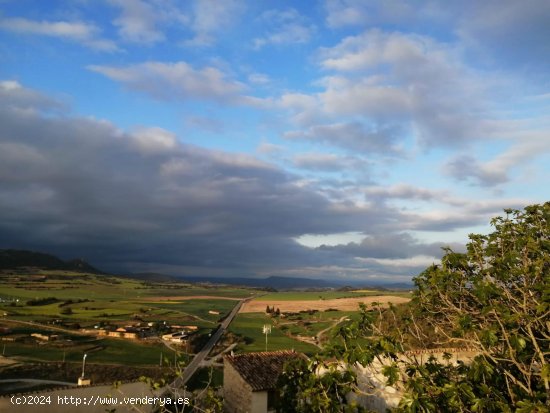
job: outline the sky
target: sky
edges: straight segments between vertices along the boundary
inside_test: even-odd
[[[0,248],[30,249],[56,254],[65,259],[83,257],[99,268],[113,272],[158,272],[177,275],[244,277],[290,276],[357,282],[406,282],[441,258],[444,245],[463,252],[469,233],[491,233],[490,219],[512,209],[550,200],[550,4],[547,0],[427,1],[379,0],[272,1],[80,0],[0,0]]]

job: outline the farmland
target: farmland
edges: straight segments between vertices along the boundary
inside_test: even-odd
[[[238,300],[258,293],[257,290],[222,286],[196,285],[180,282],[157,283],[105,275],[35,269],[13,271],[4,270],[0,275],[0,343],[4,361],[12,363],[61,362],[69,363],[81,361],[84,353],[88,354],[87,362],[91,365],[157,366],[173,366],[174,359],[186,362],[186,353],[194,350],[193,342],[201,343],[201,336],[208,336],[222,318],[234,307]],[[176,325],[194,327],[190,332],[190,343],[183,347],[177,344],[167,345],[159,339],[162,334],[178,331]],[[129,326],[141,331],[138,339],[129,339],[100,335],[100,331],[112,331]]]
[[[360,303],[365,304],[369,308],[375,306],[386,306],[390,303],[395,304],[401,304],[409,301],[409,293],[400,291],[394,292],[365,290],[359,291],[283,292],[266,294],[244,303],[238,316],[231,327],[231,331],[245,338],[238,348],[241,351],[259,351],[265,349],[265,337],[262,332],[263,324],[271,325],[271,332],[268,336],[268,349],[277,350],[292,348],[308,354],[316,353],[323,344],[330,340],[337,327],[350,323],[357,317]]]
[[[199,285],[181,282],[153,282],[106,275],[55,270],[35,269],[0,272],[0,337],[5,364],[24,363],[20,366],[30,366],[40,362],[63,364],[64,368],[78,364],[87,353],[87,361],[94,370],[97,380],[105,380],[116,374],[117,365],[132,366],[138,369],[155,367],[167,372],[173,371],[175,362],[187,363],[191,354],[202,346],[222,318],[242,299],[249,298],[216,348],[215,353],[230,348],[237,352],[265,351],[266,337],[262,330],[265,324],[271,327],[267,340],[267,350],[294,349],[309,355],[317,353],[322,345],[328,341],[338,327],[350,322],[356,317],[359,303],[388,302],[399,303],[408,301],[408,293],[402,292],[389,293],[371,290],[351,291],[315,291],[267,292],[261,290],[228,286]],[[164,334],[193,327],[188,344],[168,344],[159,338]],[[142,334],[132,338],[112,337],[108,333],[129,328],[140,329]]]
[[[244,304],[241,312],[246,313],[251,313],[264,311],[268,307],[278,308],[282,312],[297,312],[305,310],[313,310],[324,311],[333,309],[341,311],[353,311],[358,309],[360,302],[370,306],[376,303],[387,304],[387,303],[398,304],[408,302],[410,299],[404,296],[388,295],[366,296],[357,296],[349,298],[342,298],[320,299],[315,300],[311,299],[299,300],[301,299],[267,299],[266,296],[251,301]],[[275,297],[273,294],[269,296]]]

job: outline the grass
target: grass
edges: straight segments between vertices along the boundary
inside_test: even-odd
[[[184,283],[154,283],[102,275],[75,273],[63,271],[43,271],[37,270],[28,275],[47,275],[47,280],[37,280],[22,274],[12,274],[0,273],[0,315],[7,313],[6,319],[47,323],[57,319],[80,324],[84,327],[91,328],[101,321],[117,325],[125,325],[141,320],[145,322],[167,322],[171,324],[195,325],[206,331],[213,328],[221,317],[225,315],[237,304],[237,300],[209,299],[181,299],[185,296],[204,296],[242,298],[257,294],[257,290],[233,287],[214,287]],[[131,365],[159,364],[160,351],[167,351],[166,347],[159,344],[148,344],[142,341],[103,338],[89,355],[89,361],[93,363],[117,363]],[[6,342],[6,355],[29,360],[61,361],[65,355],[65,361],[79,361],[91,345],[81,339],[64,348],[54,343],[23,343]],[[43,299],[53,297],[58,301],[45,305],[27,305],[27,301]],[[27,334],[43,330],[39,327],[22,330],[11,325],[13,334]],[[212,309],[220,314],[208,314]],[[150,300],[161,296],[163,300]],[[172,296],[174,301],[164,301]],[[43,332],[55,332],[44,328]],[[66,336],[71,333],[60,333]],[[72,303],[66,304],[71,299]]]
[[[6,357],[15,357],[29,361],[35,360],[54,361],[62,361],[64,357],[66,361],[71,361],[76,362],[81,361],[84,353],[88,354],[86,362],[93,363],[118,364],[125,365],[159,365],[161,351],[165,354],[170,351],[161,344],[144,344],[127,340],[107,339],[100,340],[92,340],[76,343],[68,348],[55,347],[49,343],[43,344],[5,343],[5,351],[3,348]]]
[[[388,296],[386,295],[410,297],[409,292],[399,291],[385,291],[363,290],[359,291],[319,291],[315,292],[309,291],[297,291],[283,292],[269,293],[258,298],[258,300],[300,301],[307,301],[324,300],[344,298],[349,298],[373,296]]]
[[[244,352],[265,351],[265,336],[262,331],[263,324],[268,324],[272,325],[272,330],[268,337],[268,351],[292,349],[303,352],[307,354],[314,354],[320,350],[316,346],[287,337],[274,323],[272,319],[264,314],[260,313],[239,313],[230,326],[229,330],[234,333],[241,336],[245,340],[246,344],[242,344],[238,346],[237,351]]]
[[[214,323],[233,309],[237,303],[237,301],[228,300],[204,299],[191,299],[193,300],[154,302],[149,304],[153,307],[166,309],[184,314],[191,314]],[[209,314],[209,311],[215,311],[219,312],[219,315],[213,314]]]
[[[203,367],[198,369],[188,382],[186,386],[188,391],[193,391],[199,389],[203,389],[209,386],[213,388],[219,387],[223,385],[223,369],[219,368],[209,368]]]

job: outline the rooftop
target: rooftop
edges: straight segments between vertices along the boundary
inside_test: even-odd
[[[279,376],[282,372],[285,363],[292,359],[306,357],[302,354],[294,351],[284,350],[286,351],[262,352],[250,353],[231,356],[226,356],[224,359],[228,361],[245,381],[251,386],[253,391],[258,391],[267,390],[275,388]]]

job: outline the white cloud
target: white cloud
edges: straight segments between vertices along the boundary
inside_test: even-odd
[[[205,67],[201,69],[196,69],[188,63],[182,61],[174,63],[149,62],[123,67],[116,67],[93,65],[87,68],[102,74],[125,85],[130,88],[147,94],[159,100],[183,100],[198,99],[220,101],[231,101],[235,102],[240,100],[240,94],[246,89],[242,83],[228,79],[219,69],[212,67]]]
[[[305,18],[300,15],[295,9],[289,9],[285,10],[270,10],[263,13],[259,19],[261,23],[266,25],[270,28],[264,35],[253,40],[253,48],[259,49],[267,45],[279,45],[308,43],[315,31],[315,26],[306,22]]]
[[[153,44],[157,42],[165,40],[165,37],[161,30],[157,28],[157,25],[166,18],[164,12],[141,0],[109,0],[110,3],[121,9],[121,15],[112,22],[118,29],[120,36],[124,41],[147,44]]]
[[[271,79],[268,75],[260,73],[253,73],[248,76],[248,81],[251,83],[258,85],[265,85],[271,83]]]
[[[131,135],[135,139],[138,146],[144,153],[152,154],[157,153],[163,153],[173,150],[177,147],[177,138],[173,133],[158,127],[142,127],[135,130]]]
[[[190,26],[194,33],[194,37],[184,42],[185,45],[192,46],[209,46],[216,42],[216,36],[230,29],[244,12],[245,8],[245,4],[237,0],[227,0],[223,1],[211,0],[196,0],[193,4],[190,19]]]
[[[414,6],[404,0],[371,0],[367,1],[359,0],[325,0],[325,9],[327,13],[326,20],[329,27],[338,28],[348,26],[366,26],[378,23],[392,23],[415,20],[417,14],[422,12],[423,7],[416,4]]]
[[[494,186],[508,182],[511,179],[510,174],[513,169],[520,169],[527,163],[539,157],[550,153],[549,130],[533,132],[518,132],[516,137],[518,142],[489,161],[485,162],[481,162],[473,156],[468,154],[460,154],[455,156],[445,163],[443,170],[446,174],[460,181],[472,180],[474,184],[482,186]]]
[[[111,41],[98,36],[100,31],[98,27],[93,24],[76,21],[72,22],[64,21],[38,21],[21,18],[4,18],[0,20],[0,29],[22,34],[55,37],[80,43],[86,46],[99,51],[112,52],[119,50],[115,43]]]

